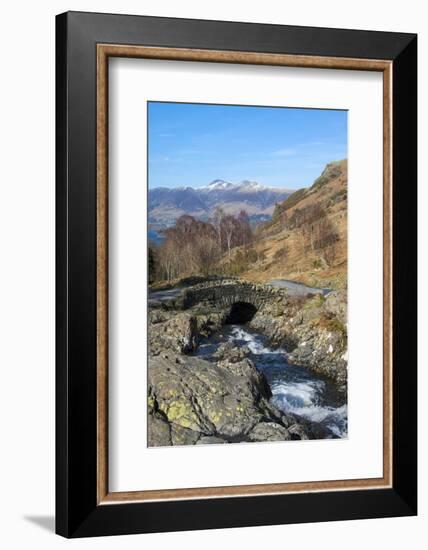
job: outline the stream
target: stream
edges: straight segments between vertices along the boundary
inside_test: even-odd
[[[347,407],[337,392],[333,383],[317,375],[305,367],[287,364],[287,352],[281,348],[271,348],[268,339],[263,335],[252,330],[246,325],[236,325],[232,324],[224,326],[222,331],[201,342],[195,354],[208,360],[213,360],[213,355],[221,343],[229,342],[238,347],[247,346],[250,351],[249,357],[254,363],[257,369],[264,374],[271,389],[272,395],[271,401],[279,409],[286,413],[290,413],[311,423],[318,439],[347,438]]]

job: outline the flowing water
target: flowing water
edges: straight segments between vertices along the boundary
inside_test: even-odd
[[[254,363],[257,369],[265,375],[272,392],[272,403],[279,409],[286,413],[290,413],[312,423],[318,438],[347,438],[347,407],[331,382],[318,376],[308,369],[287,363],[287,353],[283,348],[271,348],[266,337],[250,329],[245,325],[225,325],[221,333],[213,336],[201,342],[195,354],[210,360],[221,343],[229,342],[238,347],[247,346],[251,352],[249,357]]]

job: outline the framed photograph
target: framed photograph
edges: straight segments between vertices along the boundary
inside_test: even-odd
[[[57,533],[66,537],[75,537],[414,515],[417,509],[416,338],[416,96],[417,36],[409,34],[70,12],[57,16],[57,358],[56,387]]]

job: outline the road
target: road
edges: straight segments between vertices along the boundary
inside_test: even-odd
[[[324,288],[310,287],[304,284],[293,281],[282,279],[278,279],[276,280],[272,280],[267,283],[268,285],[279,288],[287,288],[289,295],[294,296],[303,296],[309,293],[326,295],[332,291],[332,289]]]
[[[174,288],[166,290],[149,290],[149,296],[148,300],[149,306],[153,306],[160,303],[169,301],[170,300],[179,297],[184,290],[181,288]]]

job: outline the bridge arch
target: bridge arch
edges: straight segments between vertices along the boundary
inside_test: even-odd
[[[225,324],[245,324],[252,320],[258,309],[252,304],[248,302],[236,301],[231,305],[228,313],[225,319]]]

